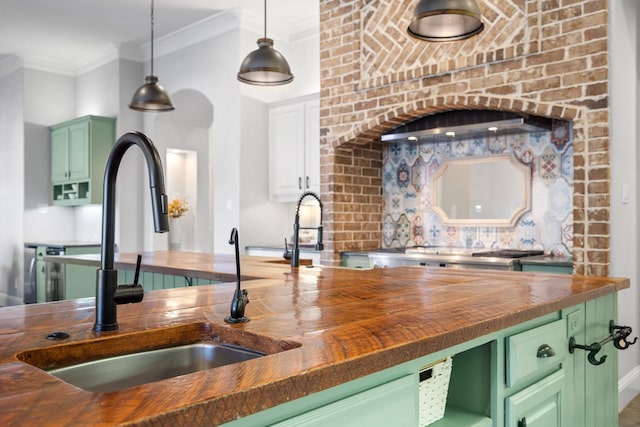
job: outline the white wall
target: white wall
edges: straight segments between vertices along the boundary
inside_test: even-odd
[[[19,304],[23,299],[23,293],[20,285],[23,280],[23,218],[22,214],[24,201],[24,157],[23,96],[24,74],[17,59],[11,56],[0,61],[0,136],[0,182],[6,183],[0,187],[0,198],[3,202],[0,216],[0,220],[4,226],[0,239],[0,305]]]
[[[631,278],[631,288],[620,292],[619,297],[618,321],[622,324],[632,326],[635,336],[640,335],[640,293],[638,289],[640,244],[638,237],[640,216],[638,210],[639,183],[640,177],[637,170],[640,163],[640,153],[637,148],[639,140],[638,102],[640,90],[638,83],[638,19],[640,15],[640,9],[636,0],[610,1],[610,31],[611,71],[610,77],[611,93],[611,115],[610,119],[611,139],[611,262],[610,275]],[[624,351],[619,351],[619,407],[624,407],[640,390],[640,343]],[[628,187],[628,201],[623,200],[623,190]]]

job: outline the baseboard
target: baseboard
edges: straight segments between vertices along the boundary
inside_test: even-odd
[[[628,373],[628,374],[618,381],[618,390],[619,394],[618,405],[619,410],[621,410],[629,404],[640,392],[640,366],[637,366]]]

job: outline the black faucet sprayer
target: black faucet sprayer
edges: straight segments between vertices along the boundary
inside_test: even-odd
[[[234,227],[231,231],[229,242],[230,244],[235,246],[236,278],[236,287],[231,304],[230,315],[224,319],[228,323],[241,323],[248,322],[250,319],[244,316],[244,313],[246,306],[249,302],[247,290],[241,289],[240,259],[239,250],[239,245],[238,230]]]
[[[323,209],[323,205],[319,197],[315,192],[307,191],[302,194],[298,200],[294,223],[293,252],[291,258],[291,267],[299,267],[299,231],[301,229],[317,229],[317,238],[315,248],[317,250],[324,250],[323,241],[323,228],[322,223]],[[307,197],[313,197],[318,201],[320,212],[320,222],[317,228],[305,227],[300,227],[300,221],[299,214],[301,203]]]
[[[131,132],[123,135],[115,143],[108,158],[104,173],[103,194],[101,268],[97,271],[96,294],[96,319],[93,330],[97,332],[118,330],[116,304],[141,302],[143,298],[143,288],[137,282],[131,285],[117,285],[117,271],[114,267],[115,232],[116,179],[119,166],[126,151],[133,145],[137,145],[143,153],[147,165],[148,171],[155,231],[160,233],[169,231],[167,196],[164,187],[164,177],[161,159],[152,141],[145,135],[139,132]],[[139,272],[140,256],[136,267]]]

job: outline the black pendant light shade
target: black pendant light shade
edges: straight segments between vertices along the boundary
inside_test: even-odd
[[[273,40],[266,37],[266,0],[264,2],[265,15],[264,20],[265,36],[257,40],[258,48],[248,54],[241,64],[240,69],[237,75],[238,80],[244,83],[263,86],[272,86],[290,83],[295,78],[292,74],[288,63],[282,54],[273,48]]]
[[[154,58],[154,52],[153,48],[154,38],[154,0],[151,0],[151,57],[150,61],[151,71],[151,75],[145,76],[145,83],[137,89],[128,105],[131,109],[139,111],[161,112],[175,110],[169,94],[165,90],[158,82],[158,78],[154,74],[153,64]]]
[[[134,94],[129,104],[129,108],[139,111],[168,111],[175,110],[169,95],[162,86],[158,82],[158,77],[151,75],[145,77],[145,82]]]
[[[290,83],[294,77],[292,74],[288,63],[282,54],[273,48],[273,40],[265,37],[257,40],[258,48],[248,54],[242,63],[237,76],[238,80],[244,83],[256,85],[262,85],[266,86],[279,85]]]
[[[421,40],[432,41],[453,41],[465,39],[481,32],[484,28],[479,7],[474,0],[420,0],[414,11],[414,16],[407,30],[410,35]]]

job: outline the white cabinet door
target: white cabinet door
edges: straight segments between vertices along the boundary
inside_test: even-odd
[[[278,202],[295,202],[304,191],[311,191],[318,192],[320,188],[319,109],[319,98],[317,94],[274,104],[269,109],[269,130],[270,200]]]
[[[305,108],[305,164],[305,174],[304,191],[312,191],[319,194],[320,190],[320,103],[319,98],[306,103]]]

